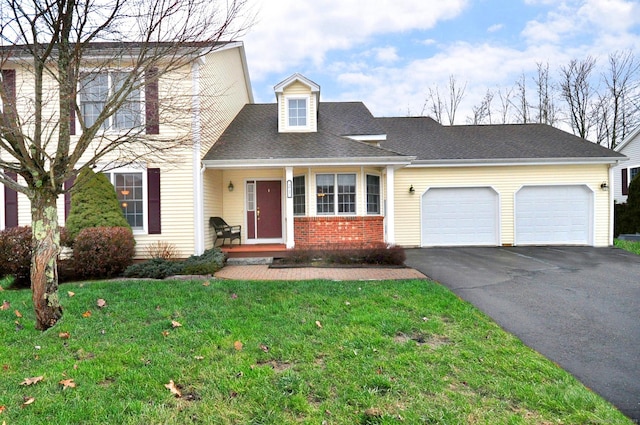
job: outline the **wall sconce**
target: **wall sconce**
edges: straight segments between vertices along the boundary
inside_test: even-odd
[[[601,190],[606,191],[608,191],[608,186],[607,182],[602,182],[600,186]]]
[[[130,193],[129,190],[123,189],[125,190],[121,190],[121,194],[125,196],[126,196]]]
[[[234,186],[232,182],[233,181],[230,181],[228,187],[227,187],[229,192],[232,192],[234,190]]]
[[[412,184],[409,189],[409,193],[412,194],[416,193],[415,192],[415,190]]]

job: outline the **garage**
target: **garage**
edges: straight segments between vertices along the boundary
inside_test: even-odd
[[[523,245],[593,245],[593,192],[585,185],[548,185],[544,186],[524,186],[515,194],[515,244]]]
[[[461,187],[457,188],[430,188],[422,195],[421,228],[422,246],[449,246],[474,245],[495,246],[499,244],[499,198],[497,193],[492,187]]]

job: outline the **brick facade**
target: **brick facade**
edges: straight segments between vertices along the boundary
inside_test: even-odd
[[[384,217],[380,216],[323,216],[319,217],[294,217],[295,248],[312,248],[329,247],[333,248],[374,247],[384,243]]]

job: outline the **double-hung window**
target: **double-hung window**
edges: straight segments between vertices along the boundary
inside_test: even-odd
[[[305,175],[295,176],[293,179],[293,203],[294,215],[305,215],[306,210]]]
[[[129,130],[142,126],[142,90],[134,88],[135,84],[126,84],[129,74],[125,72],[111,72],[85,73],[82,77],[79,92],[80,108],[86,127],[94,125],[105,108],[108,102],[116,101],[115,112],[102,123],[100,128],[104,130]]]
[[[318,214],[335,214],[335,213],[347,215],[356,213],[356,174],[318,174],[316,177],[316,193],[317,195],[316,208]]]
[[[629,168],[629,182],[631,182],[640,172],[640,167]]]
[[[127,221],[133,230],[144,230],[145,205],[144,186],[144,181],[145,173],[141,172],[119,172],[115,172],[105,173],[108,177],[115,188],[116,194],[124,215]]]
[[[380,214],[381,210],[381,199],[380,176],[376,175],[366,175],[366,194],[367,210],[367,214]]]
[[[291,98],[287,100],[288,116],[288,127],[307,127],[307,98]]]

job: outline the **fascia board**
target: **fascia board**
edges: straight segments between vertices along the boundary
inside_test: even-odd
[[[619,162],[628,160],[628,157],[596,157],[594,158],[551,158],[545,159],[541,158],[535,159],[511,159],[497,160],[493,159],[489,160],[463,160],[459,159],[445,160],[423,160],[413,161],[407,168],[431,168],[454,167],[478,167],[501,166],[514,166],[531,165],[535,166],[546,165],[576,165],[599,164],[618,164]]]
[[[375,157],[371,158],[348,158],[326,159],[305,158],[287,159],[267,159],[245,160],[203,160],[202,163],[208,168],[256,168],[275,167],[294,166],[298,167],[303,166],[356,166],[371,165],[386,166],[390,165],[395,166],[404,167],[410,164],[415,157],[404,157],[400,158],[394,157]]]

